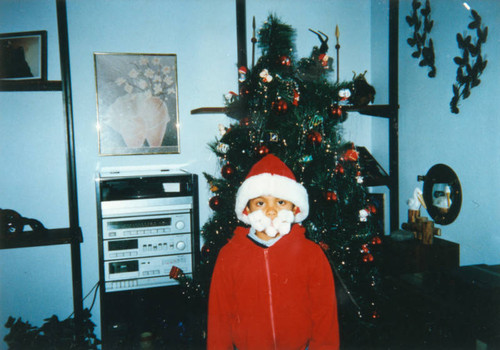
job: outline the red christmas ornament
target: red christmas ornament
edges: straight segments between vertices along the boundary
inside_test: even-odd
[[[346,151],[344,155],[344,158],[349,161],[357,161],[358,159],[359,154],[358,153],[355,149],[350,149]]]
[[[225,179],[229,179],[230,178],[234,175],[235,171],[235,169],[232,165],[228,163],[229,164],[224,165],[221,170],[221,174]]]
[[[327,201],[337,201],[338,199],[337,193],[334,191],[328,191],[325,193],[325,197]]]
[[[369,249],[368,244],[363,244],[361,248],[361,252],[365,253],[369,253],[370,252]]]
[[[250,91],[247,86],[243,85],[242,85],[239,91],[240,91],[240,95],[247,95],[251,92]]]
[[[340,119],[342,116],[343,112],[341,107],[337,105],[334,105],[330,107],[330,115],[336,120]]]
[[[293,90],[294,95],[292,104],[295,106],[298,106],[300,97],[300,94],[295,90]]]
[[[382,239],[378,236],[374,236],[371,241],[371,244],[374,245],[378,245],[382,244]]]
[[[291,66],[291,59],[287,56],[280,56],[280,61],[281,65],[286,66]]]
[[[372,254],[370,253],[367,253],[363,254],[362,260],[364,263],[373,262],[374,258]]]
[[[219,196],[213,196],[209,201],[209,205],[212,210],[218,210],[220,208],[221,204],[221,200]]]
[[[209,246],[205,245],[204,244],[201,250],[201,254],[203,259],[207,261],[210,256],[210,254],[211,250]]]
[[[261,145],[258,149],[257,151],[260,156],[264,156],[268,154],[269,152],[269,148],[267,146],[263,145]]]
[[[377,210],[376,206],[372,204],[369,204],[368,209],[369,207],[369,211],[373,214],[376,214]]]
[[[288,105],[286,101],[281,99],[277,99],[279,100],[272,102],[272,107],[271,105],[273,112],[277,115],[281,115],[286,114],[286,113],[288,110]]]
[[[240,119],[239,123],[241,127],[242,126],[249,126],[250,124],[250,119],[247,117],[243,117],[245,118]]]
[[[307,138],[309,143],[310,143],[313,145],[319,145],[322,141],[322,135],[318,131],[312,130],[311,130],[308,135]]]
[[[344,167],[340,164],[338,164],[335,169],[335,173],[345,174],[344,173]]]

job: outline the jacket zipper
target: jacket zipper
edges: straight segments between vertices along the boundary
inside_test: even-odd
[[[271,326],[272,335],[273,339],[274,349],[276,349],[276,336],[274,320],[273,301],[271,285],[271,280],[269,264],[268,255],[268,249],[264,249],[264,256],[266,272],[267,281],[268,285],[269,297],[269,306],[270,310]]]

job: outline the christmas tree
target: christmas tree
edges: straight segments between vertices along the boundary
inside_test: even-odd
[[[219,250],[228,242],[239,223],[234,210],[236,192],[253,164],[268,153],[274,154],[285,162],[308,191],[311,211],[303,224],[307,230],[308,238],[316,242],[323,248],[333,267],[337,286],[340,323],[353,322],[370,322],[378,318],[376,298],[378,283],[376,257],[382,233],[375,230],[371,218],[376,209],[370,202],[367,190],[363,183],[363,170],[360,166],[355,145],[342,139],[342,122],[346,120],[349,108],[373,100],[374,91],[360,75],[352,81],[332,82],[333,59],[328,56],[328,37],[321,32],[314,32],[320,39],[320,45],[313,47],[310,57],[297,59],[294,46],[295,30],[271,14],[259,32],[258,45],[262,53],[253,68],[239,67],[240,91],[226,96],[226,114],[236,121],[226,127],[221,127],[221,135],[209,145],[220,160],[221,175],[204,174],[213,194],[208,204],[214,213],[201,229],[204,242],[201,253],[201,262],[194,280],[176,276],[186,288],[186,295],[197,302],[208,297],[210,278]]]

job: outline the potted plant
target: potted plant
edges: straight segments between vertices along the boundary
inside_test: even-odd
[[[11,330],[4,338],[4,341],[7,343],[9,350],[24,350],[28,349],[53,350],[84,350],[97,349],[97,345],[101,343],[94,333],[95,324],[90,320],[91,314],[89,309],[84,309],[82,320],[82,335],[79,340],[75,335],[75,325],[74,318],[70,317],[62,321],[55,315],[45,319],[43,325],[39,327],[35,327],[28,322],[24,322],[21,318],[15,318],[10,315],[5,327]]]

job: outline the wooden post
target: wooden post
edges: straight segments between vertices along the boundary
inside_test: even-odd
[[[434,228],[434,222],[432,221],[427,221],[422,223],[422,243],[425,245],[429,245],[433,243],[433,239],[434,233],[433,234]]]

